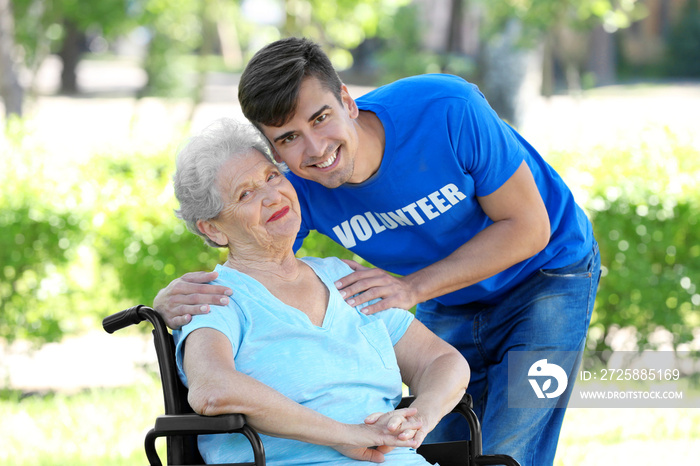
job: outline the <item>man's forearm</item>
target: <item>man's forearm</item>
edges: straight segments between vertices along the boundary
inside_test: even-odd
[[[514,174],[499,188],[488,196],[479,197],[478,201],[484,212],[493,222],[444,259],[405,277],[406,281],[416,287],[419,303],[469,286],[488,278],[534,255],[546,247],[551,233],[548,212],[527,164],[523,161]]]
[[[447,294],[482,281],[536,254],[546,246],[549,236],[548,223],[546,230],[522,221],[510,220],[503,220],[492,224],[457,249],[449,256],[403,278],[415,290],[417,303]]]

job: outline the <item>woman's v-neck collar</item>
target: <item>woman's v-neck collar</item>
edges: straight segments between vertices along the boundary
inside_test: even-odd
[[[299,259],[312,269],[315,274],[321,281],[328,290],[328,300],[323,321],[321,326],[314,325],[307,314],[301,310],[285,303],[278,298],[273,294],[260,282],[251,276],[232,268],[222,265],[218,265],[217,267],[244,277],[247,282],[258,288],[281,307],[291,312],[291,315],[295,316],[307,325],[320,330],[329,330],[332,325],[335,313],[334,310],[337,306],[337,300],[341,298],[332,281],[310,261],[306,261],[304,257]]]

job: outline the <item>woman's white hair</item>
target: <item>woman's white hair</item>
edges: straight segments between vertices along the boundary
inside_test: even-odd
[[[249,123],[244,123],[228,118],[221,118],[204,129],[202,133],[189,139],[178,153],[176,171],[173,177],[174,193],[181,207],[175,211],[177,217],[185,221],[188,229],[203,238],[207,244],[213,247],[226,247],[210,240],[197,226],[197,221],[215,219],[224,208],[224,202],[217,186],[217,178],[221,168],[225,162],[234,157],[246,154],[251,148],[259,151],[273,161],[267,142],[257,129]]]

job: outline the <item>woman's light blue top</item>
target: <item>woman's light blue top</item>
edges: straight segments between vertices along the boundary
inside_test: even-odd
[[[236,369],[270,386],[296,402],[343,423],[361,424],[370,413],[392,411],[402,396],[402,382],[393,347],[405,333],[414,316],[405,310],[392,309],[369,316],[348,305],[340,295],[333,282],[353,271],[339,259],[303,258],[329,289],[329,300],[323,326],[315,326],[304,313],[279,301],[258,281],[229,267],[217,266],[218,278],[214,283],[233,288],[233,295],[228,306],[212,306],[210,314],[194,316],[191,323],[174,332],[178,369],[186,386],[187,380],[182,369],[183,353],[187,336],[198,328],[212,328],[224,334],[231,343]],[[351,460],[329,447],[262,435],[269,465],[357,465],[366,463]],[[252,453],[247,440],[241,435],[200,436],[199,448],[206,462],[252,462]],[[386,465],[414,466],[429,464],[412,449],[399,448],[386,455]]]

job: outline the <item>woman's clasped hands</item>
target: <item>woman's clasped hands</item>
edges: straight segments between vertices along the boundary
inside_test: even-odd
[[[423,432],[423,423],[419,418],[417,409],[409,407],[384,413],[380,412],[371,414],[365,418],[364,424],[352,425],[352,435],[347,444],[337,445],[333,447],[344,455],[357,460],[379,463],[384,462],[384,454],[389,452],[396,447],[403,447],[418,448],[428,432]]]

